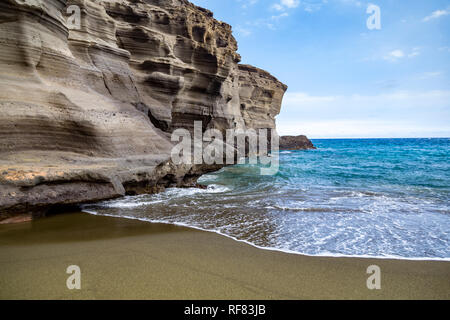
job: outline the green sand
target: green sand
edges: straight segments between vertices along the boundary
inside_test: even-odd
[[[122,219],[93,216],[81,213],[59,215],[34,221],[0,226],[0,299],[239,299],[446,299],[450,299],[450,262],[363,259],[355,258],[318,258],[258,249],[249,245],[212,233],[173,226]],[[381,267],[382,290],[368,290],[366,286],[366,268],[373,263]],[[66,286],[66,268],[70,265],[78,265],[81,269],[81,290],[69,290]]]

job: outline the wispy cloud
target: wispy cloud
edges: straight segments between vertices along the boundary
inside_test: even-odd
[[[279,4],[282,8],[295,8],[299,6],[300,2],[299,0],[281,0]]]
[[[433,12],[429,15],[422,19],[424,20],[421,21],[425,22],[442,17],[443,16],[450,15],[450,10],[448,9],[444,9],[442,10],[437,10]]]
[[[450,91],[440,90],[432,90],[430,91],[399,91],[369,95],[354,94],[350,95],[338,95],[320,96],[312,95],[302,92],[287,93],[283,101],[282,111],[277,120],[277,129],[280,134],[306,134],[312,137],[401,137],[420,136],[450,136],[450,131],[447,124],[450,114]]]
[[[390,52],[383,58],[386,60],[393,61],[397,61],[397,60],[405,57],[406,56],[404,52],[402,50],[398,49]]]
[[[280,2],[273,5],[271,8],[278,12],[268,17],[263,17],[253,20],[246,21],[245,24],[237,27],[236,31],[238,35],[246,37],[251,35],[256,28],[266,28],[272,30],[276,30],[279,24],[281,19],[290,16],[286,10],[296,8],[300,4],[300,0],[280,0]],[[259,0],[238,0],[239,2],[246,1],[250,4],[254,4]]]
[[[412,58],[420,55],[421,54],[419,46],[415,48],[413,48],[409,53],[405,53],[403,50],[399,49],[394,50],[385,55],[383,58],[385,60],[393,62],[399,61],[400,59],[407,58]]]
[[[281,1],[275,3],[270,7],[274,10],[279,11],[288,11],[288,10],[300,7],[301,8],[305,11],[311,13],[319,10],[323,7],[322,6],[328,3],[328,0],[301,0],[303,1],[297,0],[279,0]],[[353,0],[338,0],[341,1],[355,1]]]
[[[443,106],[450,107],[450,90],[432,90],[430,91],[417,92],[415,91],[398,91],[391,93],[384,93],[376,95],[360,95],[362,94],[341,95],[317,96],[302,92],[287,92],[283,101],[283,105],[286,109],[305,108],[311,109],[330,108],[357,109],[361,110],[373,107],[375,110],[381,106],[389,104],[397,109],[402,107],[406,108],[431,106],[436,107]]]
[[[270,18],[273,20],[278,20],[284,17],[286,17],[290,15],[286,12],[285,12],[283,13],[282,13],[278,15],[274,15]]]
[[[441,76],[445,73],[442,71],[434,71],[432,72],[426,72],[422,73],[417,76],[417,79],[422,80],[426,80],[437,77]]]
[[[236,0],[241,3],[242,3],[241,7],[244,9],[246,9],[256,4],[259,0]]]
[[[428,138],[437,137],[450,137],[450,132],[445,126],[439,127],[429,124],[403,120],[372,120],[368,119],[362,120],[323,120],[317,119],[304,122],[301,118],[297,121],[286,121],[277,120],[277,130],[280,135],[296,135],[303,134],[313,139],[334,138],[403,138],[424,137]]]
[[[237,26],[234,30],[235,30],[237,34],[243,37],[247,37],[251,35],[252,33],[253,32],[249,29],[241,26]]]
[[[421,54],[420,49],[421,48],[415,47],[417,48],[413,48],[411,52],[408,55],[409,58],[415,57],[420,55]]]
[[[363,5],[361,1],[355,0],[338,0],[340,3],[348,5],[353,5],[359,7],[361,7]]]
[[[271,8],[277,11],[285,11],[289,9],[296,8],[300,3],[299,1],[293,0],[281,0],[281,1],[272,5]]]

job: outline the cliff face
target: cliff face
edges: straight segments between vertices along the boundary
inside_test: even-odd
[[[248,65],[239,65],[239,80],[240,86],[239,93],[241,113],[243,119],[246,127],[255,128],[268,128],[275,129],[275,116],[279,114],[284,93],[287,89],[286,85],[280,82],[274,77],[264,70]]]
[[[275,128],[274,118],[279,112],[286,86],[263,70],[238,64],[237,44],[228,25],[214,19],[212,13],[183,0],[3,0],[0,4],[0,218],[19,212],[44,211],[54,205],[94,201],[129,194],[159,191],[168,186],[192,186],[200,175],[220,167],[216,165],[174,165],[170,160],[171,148],[170,133],[177,128],[192,128],[195,120],[202,121],[204,130],[211,128],[223,130],[230,128]],[[70,28],[67,10],[73,4],[81,9],[80,29]]]

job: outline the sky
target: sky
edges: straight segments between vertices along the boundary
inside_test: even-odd
[[[251,64],[268,71],[289,87],[284,98],[281,113],[277,117],[277,131],[283,135],[305,134],[311,138],[450,137],[450,0],[374,0],[370,2],[355,0],[192,0],[195,4],[213,11],[216,19],[229,23],[238,42],[242,63]],[[374,5],[379,8],[379,28],[373,28],[375,11],[366,12]]]

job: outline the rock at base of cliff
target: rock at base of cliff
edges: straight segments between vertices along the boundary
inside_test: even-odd
[[[281,136],[279,146],[280,150],[301,150],[316,149],[316,148],[313,144],[307,137],[303,135],[298,135],[300,136]]]

